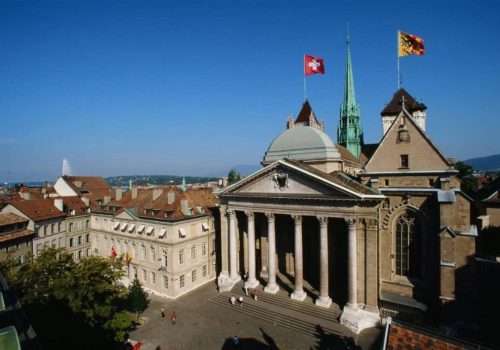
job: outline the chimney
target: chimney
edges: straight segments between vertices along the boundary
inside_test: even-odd
[[[123,192],[121,188],[116,188],[115,191],[115,199],[118,201],[122,199],[122,196]]]
[[[163,189],[159,188],[154,188],[152,194],[152,200],[155,201],[162,195],[163,191]]]
[[[64,211],[63,200],[61,199],[54,199],[54,205],[58,210],[62,212]]]
[[[19,193],[21,198],[24,200],[30,200],[31,198],[31,193],[29,192],[21,192]]]
[[[137,197],[137,191],[138,191],[137,187],[133,187],[131,191],[132,191],[132,199],[136,199]]]
[[[180,202],[181,207],[181,211],[184,215],[188,215],[189,213],[189,211],[188,200],[184,199],[183,198]]]
[[[89,198],[85,197],[83,197],[81,198],[83,202],[84,202],[86,206],[89,206],[90,201]]]
[[[103,203],[104,204],[108,204],[111,200],[111,196],[104,196]]]
[[[169,191],[167,195],[167,204],[172,204],[175,200],[175,192],[171,191]]]

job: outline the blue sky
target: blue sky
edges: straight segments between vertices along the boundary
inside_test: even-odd
[[[346,23],[350,22],[351,50],[357,99],[360,105],[366,143],[377,143],[382,135],[380,112],[397,89],[396,64],[396,30],[400,29],[421,36],[425,41],[426,55],[403,57],[400,62],[405,89],[428,106],[427,132],[445,155],[461,159],[500,153],[498,100],[500,81],[500,2],[494,1],[136,1],[68,1],[53,2],[1,1],[0,9],[0,181],[19,181],[54,180],[60,175],[62,158],[68,159],[75,174],[86,175],[165,174],[200,175],[220,173],[238,164],[258,164],[271,141],[284,130],[287,115],[297,115],[303,101],[303,53],[324,57],[327,74],[308,77],[308,97],[317,116],[325,121],[327,133],[335,140],[344,78]]]

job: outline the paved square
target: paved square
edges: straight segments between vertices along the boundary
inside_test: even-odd
[[[262,299],[273,297],[261,293],[262,298],[255,302],[246,296],[243,306],[232,306],[229,301],[230,292],[219,294],[214,281],[174,301],[152,295],[150,306],[144,313],[145,323],[130,334],[131,339],[143,342],[142,350],[199,349],[234,349],[232,339],[235,335],[241,340],[238,349],[367,349],[376,348],[375,344],[381,332],[377,329],[367,330],[357,337],[346,328],[335,322],[326,321],[319,318],[311,321],[311,317],[304,315],[304,320],[294,319],[287,315],[287,309],[267,303]],[[177,321],[175,325],[170,324],[169,316],[175,309],[177,316]],[[162,305],[165,309],[166,317],[162,320],[161,313]],[[304,327],[302,323],[315,324],[313,328]]]

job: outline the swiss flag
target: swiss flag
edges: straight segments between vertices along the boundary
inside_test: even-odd
[[[321,58],[308,55],[304,56],[305,71],[305,75],[310,75],[318,73],[324,74],[324,66],[323,59]]]
[[[111,255],[112,257],[116,257],[117,255],[116,251],[113,246],[111,249]]]

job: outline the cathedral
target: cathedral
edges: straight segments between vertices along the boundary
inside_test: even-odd
[[[294,285],[289,297],[300,303],[309,295],[319,307],[342,309],[340,322],[356,333],[379,324],[383,317],[390,316],[422,321],[439,319],[443,323],[452,324],[463,313],[464,301],[473,297],[471,259],[475,254],[476,227],[471,224],[471,199],[461,191],[453,161],[442,154],[426,132],[426,106],[403,89],[396,91],[381,113],[383,134],[378,144],[364,144],[360,107],[356,101],[348,38],[343,101],[340,108],[336,144],[325,131],[323,122],[319,121],[307,99],[296,118],[288,118],[286,130],[272,141],[263,158],[262,169],[224,189],[220,195],[220,263],[218,281],[220,291],[228,291],[246,274],[249,287],[255,287],[263,283],[265,293],[277,293],[285,278]]]

